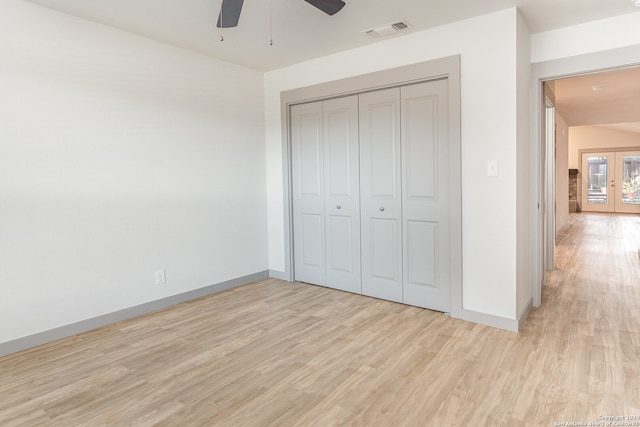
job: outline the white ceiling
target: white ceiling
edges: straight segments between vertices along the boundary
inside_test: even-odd
[[[569,126],[580,126],[601,125],[620,130],[631,132],[640,133],[640,67],[629,68],[585,75],[556,80],[553,84],[554,88],[556,109]]]
[[[360,31],[405,19],[413,26],[407,31],[417,31],[516,6],[527,23],[531,33],[535,33],[566,26],[638,11],[628,0],[345,0],[346,6],[336,15],[329,17],[302,0],[245,0],[238,28],[223,30],[225,42],[219,42],[220,31],[214,27],[221,0],[26,0],[59,11],[94,21],[262,71],[270,70],[322,56],[362,46],[382,40],[365,35]],[[269,45],[269,2],[272,2],[273,46]]]

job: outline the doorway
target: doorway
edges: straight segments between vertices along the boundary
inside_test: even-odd
[[[544,221],[545,229],[544,262],[545,270],[553,270],[555,266],[555,238],[565,224],[558,217],[567,217],[570,210],[567,202],[572,178],[577,191],[577,211],[619,213],[640,213],[640,205],[637,198],[639,160],[640,142],[640,115],[635,107],[640,103],[640,67],[626,67],[617,69],[572,75],[543,81],[546,104],[544,116],[546,126],[545,145],[545,189],[544,200],[545,212]],[[559,138],[554,123],[563,123],[568,133],[568,138]],[[554,111],[551,118],[548,103],[548,98],[552,99]],[[578,172],[567,181],[571,170]],[[561,151],[567,154],[562,159],[557,155]]]
[[[581,129],[587,125],[594,129],[618,131],[634,137],[635,142],[624,147],[629,150],[631,145],[637,147],[640,135],[640,110],[636,108],[629,108],[627,102],[637,106],[640,101],[640,78],[631,79],[626,85],[618,85],[624,80],[617,78],[616,72],[640,73],[640,45],[597,53],[532,64],[532,84],[535,89],[533,100],[534,115],[533,124],[533,177],[536,187],[532,200],[532,207],[535,212],[532,224],[532,282],[533,304],[536,308],[542,304],[542,294],[547,266],[545,256],[553,247],[553,242],[548,239],[545,230],[545,209],[548,203],[555,201],[554,194],[545,191],[547,171],[546,144],[545,132],[546,128],[545,94],[544,89],[547,83],[569,82],[575,84],[574,88],[585,90],[589,98],[598,108],[599,114],[594,114],[584,109],[581,103],[563,104],[562,90],[556,92],[555,107],[558,112],[573,111],[573,115],[563,115],[572,130]],[[580,157],[570,155],[570,163],[558,169],[564,173],[569,173],[572,169],[574,175],[580,175]],[[587,85],[582,78],[602,78],[605,80]],[[599,121],[588,123],[574,123],[574,118],[595,119]],[[602,149],[596,144],[590,146],[591,151],[609,151],[609,147]],[[555,228],[555,217],[549,216],[550,228]],[[598,142],[612,143],[611,138],[599,138]],[[567,191],[567,189],[557,189],[557,191]]]

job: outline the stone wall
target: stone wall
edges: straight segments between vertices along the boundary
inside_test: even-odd
[[[579,211],[579,207],[577,203],[578,181],[577,177],[578,177],[578,169],[569,169],[569,212],[574,213]]]

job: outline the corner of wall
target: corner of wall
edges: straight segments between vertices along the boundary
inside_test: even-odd
[[[532,171],[530,158],[531,146],[530,128],[531,106],[531,57],[530,53],[531,37],[529,30],[522,17],[518,12],[516,26],[516,57],[517,113],[516,117],[517,123],[516,135],[517,140],[516,159],[517,168],[516,201],[516,252],[516,286],[515,313],[519,313],[522,308],[531,297],[531,242],[533,237],[530,225],[532,212]]]

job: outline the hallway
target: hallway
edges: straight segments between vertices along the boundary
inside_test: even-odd
[[[547,272],[542,299],[542,306],[531,314],[522,331],[523,336],[530,335],[531,343],[540,349],[555,355],[557,365],[550,373],[572,390],[571,405],[576,414],[589,414],[588,421],[597,421],[596,416],[611,415],[640,415],[640,215],[629,215],[590,213],[571,214],[569,223],[559,234],[556,244],[556,271]]]

